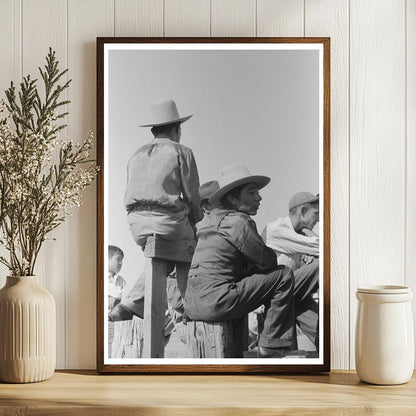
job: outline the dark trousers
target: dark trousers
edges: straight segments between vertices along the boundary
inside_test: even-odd
[[[319,309],[318,304],[312,299],[312,294],[318,290],[319,284],[319,260],[315,259],[312,263],[305,265],[294,271],[295,286],[294,290],[295,306],[296,322],[307,337],[318,347],[319,343]]]
[[[279,266],[276,270],[268,274],[258,274],[247,277],[236,283],[230,283],[218,284],[219,282],[211,277],[201,276],[192,276],[188,281],[188,288],[186,293],[185,310],[191,319],[211,322],[238,319],[243,317],[263,304],[266,306],[265,313],[264,326],[259,338],[259,342],[262,346],[275,348],[282,347],[292,347],[296,346],[294,287],[294,277],[292,271],[284,266]],[[199,284],[203,285],[202,297]],[[213,284],[210,289],[209,281]]]

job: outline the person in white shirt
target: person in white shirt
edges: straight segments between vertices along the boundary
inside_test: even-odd
[[[118,274],[121,270],[124,254],[122,250],[118,246],[109,245],[108,248],[108,312],[116,305],[121,301],[123,291],[125,287],[126,283],[125,279]]]
[[[319,344],[318,317],[319,319],[318,306],[315,297],[319,287],[319,236],[312,231],[319,219],[319,195],[315,195],[309,192],[298,192],[289,200],[289,215],[278,219],[268,224],[263,232],[262,236],[266,244],[276,252],[278,264],[291,268],[295,277],[295,288],[294,292],[295,300],[296,321],[299,327],[318,349]]]
[[[125,279],[119,275],[120,270],[121,270],[124,257],[123,251],[119,247],[112,245],[108,245],[108,280],[107,285],[108,291],[108,312],[110,312],[114,307],[120,303],[126,283]],[[108,345],[109,357],[112,357],[112,344],[114,336],[114,322],[108,322]]]

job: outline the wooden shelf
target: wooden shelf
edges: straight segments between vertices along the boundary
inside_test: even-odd
[[[416,374],[408,384],[397,386],[377,386],[361,383],[354,372],[334,372],[330,374],[312,375],[206,376],[140,375],[98,375],[92,371],[58,371],[51,379],[40,383],[16,385],[0,383],[0,415],[112,415],[123,416],[132,414],[137,415],[171,415],[175,416],[198,415],[298,415],[361,415],[365,414],[386,415],[416,415]]]

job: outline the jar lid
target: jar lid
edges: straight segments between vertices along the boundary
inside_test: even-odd
[[[358,293],[383,294],[401,294],[410,293],[411,289],[410,288],[406,286],[392,285],[373,285],[375,286],[362,287],[358,287],[357,290]]]

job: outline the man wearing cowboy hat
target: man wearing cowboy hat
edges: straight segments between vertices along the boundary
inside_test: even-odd
[[[191,240],[195,238],[195,224],[202,219],[202,211],[200,205],[198,172],[192,150],[180,143],[181,133],[181,124],[190,119],[192,115],[181,117],[173,100],[161,100],[154,103],[151,107],[151,120],[140,127],[150,127],[154,138],[151,142],[137,149],[128,162],[127,171],[127,187],[124,198],[128,222],[132,236],[137,244],[144,248],[148,237],[154,234],[171,241],[184,240]],[[130,292],[109,315],[111,320],[120,320],[131,319],[133,313],[139,316],[143,315],[143,292],[142,283],[139,278],[137,282]]]
[[[308,192],[297,192],[289,201],[289,215],[278,219],[268,224],[262,234],[264,240],[267,246],[271,247],[277,254],[278,264],[287,266],[293,270],[295,278],[295,287],[294,291],[296,318],[297,323],[306,336],[318,347],[319,343],[318,332],[318,306],[313,297],[319,286],[319,237],[312,231],[319,219],[319,196]]]
[[[259,338],[259,357],[282,357],[290,354],[290,350],[296,345],[293,293],[293,272],[288,268],[277,265],[276,255],[273,250],[266,246],[257,231],[255,222],[250,218],[258,212],[261,199],[259,191],[270,182],[270,178],[259,175],[252,175],[244,165],[233,165],[224,169],[221,173],[218,190],[211,195],[209,202],[213,204],[221,202],[222,208],[214,208],[198,227],[198,240],[189,274],[185,300],[185,310],[190,319],[212,322],[238,319],[242,318],[265,303],[266,307],[264,327]]]

